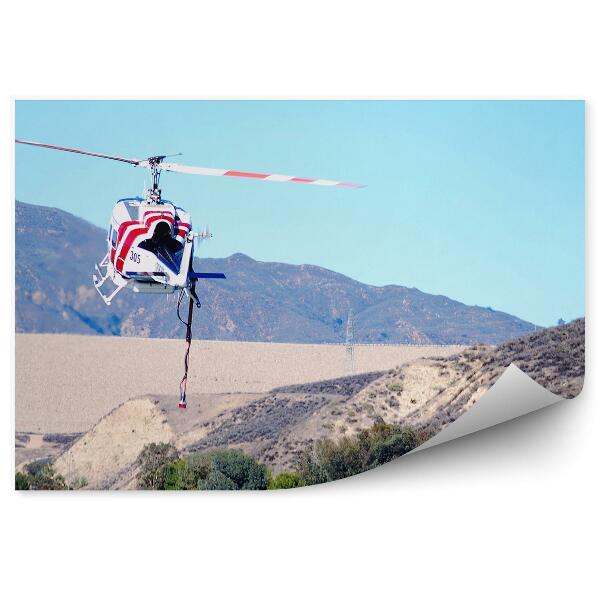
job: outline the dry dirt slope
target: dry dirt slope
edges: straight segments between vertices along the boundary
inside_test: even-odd
[[[390,423],[401,423],[428,428],[433,434],[460,416],[486,392],[510,364],[514,363],[543,386],[564,397],[574,397],[582,389],[584,373],[584,320],[579,320],[565,326],[541,331],[495,348],[478,346],[448,357],[418,359],[391,370],[320,382],[282,387],[265,394],[218,394],[192,397],[187,413],[175,409],[175,398],[171,396],[151,396],[122,405],[78,441],[56,461],[57,469],[68,478],[84,477],[92,487],[127,487],[133,484],[135,457],[149,438],[148,431],[156,431],[156,441],[172,441],[183,453],[225,446],[242,448],[267,464],[276,472],[293,467],[298,452],[310,446],[314,440],[327,437],[334,438],[366,428],[381,418]]]
[[[16,465],[58,455],[70,444],[116,408],[131,399],[145,397],[164,397],[177,391],[182,373],[184,345],[180,340],[45,334],[16,334]],[[334,377],[344,372],[345,348],[337,345],[284,344],[194,340],[191,351],[188,391],[206,419],[214,419],[218,413],[233,409],[232,399],[264,394],[273,387]],[[411,346],[355,346],[355,367],[358,373],[390,368],[421,356],[456,352],[457,347]],[[163,403],[167,408],[177,405],[177,398],[171,397]],[[184,419],[177,431],[184,425],[191,428],[196,421]]]
[[[351,434],[368,427],[380,418],[389,423],[401,423],[427,429],[433,435],[467,411],[497,380],[509,365],[513,363],[547,389],[560,396],[570,398],[578,395],[583,386],[585,367],[585,320],[579,319],[567,325],[543,330],[511,341],[497,347],[476,346],[446,358],[423,358],[391,370],[363,387],[358,392],[323,405],[305,420],[262,448],[260,456],[286,467],[293,463],[293,454],[315,439]],[[300,391],[303,386],[295,386],[295,391]]]

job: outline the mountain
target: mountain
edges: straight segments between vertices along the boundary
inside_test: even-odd
[[[347,311],[354,310],[354,341],[368,343],[470,344],[475,342],[497,344],[532,330],[535,326],[514,316],[487,308],[466,305],[441,295],[426,294],[417,289],[394,285],[380,287],[363,284],[341,274],[317,266],[255,261],[246,255],[238,253],[226,258],[206,258],[194,261],[195,270],[227,273],[227,280],[202,280],[199,291],[204,307],[195,315],[194,336],[206,339],[311,343],[344,342]],[[105,231],[64,211],[17,201],[16,207],[16,332],[45,332],[160,337],[182,337],[185,331],[176,317],[176,296],[134,294],[124,289],[107,308],[94,289],[91,280],[93,266],[105,253]]]

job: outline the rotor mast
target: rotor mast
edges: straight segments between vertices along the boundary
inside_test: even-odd
[[[157,204],[161,202],[161,189],[159,188],[160,176],[161,172],[160,163],[164,160],[165,156],[155,156],[147,159],[149,170],[150,168],[152,179],[152,188],[146,191],[146,200],[152,203],[156,203]]]

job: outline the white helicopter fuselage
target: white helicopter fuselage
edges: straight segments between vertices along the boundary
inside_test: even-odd
[[[118,201],[113,209],[107,236],[107,254],[96,268],[94,284],[106,304],[110,304],[115,295],[123,288],[128,287],[135,292],[152,293],[171,293],[187,285],[194,243],[190,214],[168,201],[153,202],[139,198],[129,198]],[[109,278],[116,287],[109,295],[103,294],[102,287]]]

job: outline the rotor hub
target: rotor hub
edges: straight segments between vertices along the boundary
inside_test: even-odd
[[[165,156],[155,156],[147,159],[152,178],[152,188],[147,190],[146,199],[149,202],[157,204],[161,202],[161,191],[159,187],[160,175],[161,174],[160,163],[164,160]]]

